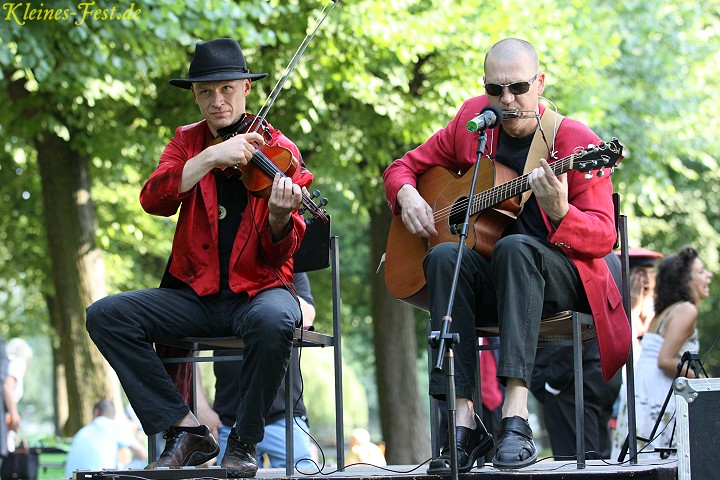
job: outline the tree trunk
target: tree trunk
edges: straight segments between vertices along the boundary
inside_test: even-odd
[[[387,208],[371,213],[371,228],[372,310],[377,383],[380,415],[383,437],[386,444],[386,457],[389,465],[415,464],[423,461],[429,457],[431,452],[427,428],[428,423],[418,389],[416,364],[417,354],[417,343],[415,322],[412,307],[390,296],[384,282],[384,275],[374,274],[381,257],[385,250],[391,218],[391,214]]]
[[[35,143],[38,155],[43,195],[45,223],[48,239],[54,295],[48,305],[59,340],[58,352],[66,376],[68,415],[63,434],[71,435],[92,419],[92,405],[101,398],[115,399],[114,375],[90,339],[85,328],[85,307],[105,294],[104,269],[99,250],[95,246],[96,216],[90,194],[89,161],[73,151],[69,143],[50,132],[46,132]]]

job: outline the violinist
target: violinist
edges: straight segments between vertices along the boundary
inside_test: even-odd
[[[301,309],[293,288],[293,257],[305,233],[305,222],[297,208],[302,204],[303,190],[312,182],[312,174],[302,166],[297,146],[265,121],[257,131],[247,123],[254,118],[246,113],[246,104],[254,82],[267,74],[250,73],[238,42],[228,37],[197,43],[187,78],[170,80],[171,85],[189,90],[203,120],[179,127],[161,155],[158,166],[141,189],[140,202],[147,213],[169,217],[180,210],[170,259],[161,287],[120,293],[99,300],[87,308],[87,328],[93,341],[117,373],[130,402],[148,435],[165,431],[166,445],[159,459],[147,465],[147,469],[201,465],[219,454],[218,444],[206,425],[200,424],[176,388],[153,348],[153,341],[160,337],[209,336],[241,336],[245,342],[243,370],[238,371],[241,400],[221,465],[226,468],[228,477],[254,477],[257,471],[256,444],[264,438],[264,420],[276,396],[290,358],[294,328],[301,323]],[[266,179],[265,195],[259,195],[244,184],[242,172],[252,169],[264,148],[280,148],[300,164],[291,176],[278,173]]]
[[[387,199],[409,233],[426,238],[437,236],[442,224],[436,223],[432,208],[419,190],[418,178],[435,165],[454,172],[469,172],[478,159],[479,133],[470,133],[468,123],[489,105],[504,112],[497,125],[490,125],[482,157],[491,161],[497,172],[511,171],[514,177],[527,174],[531,193],[516,219],[509,223],[487,255],[463,246],[459,281],[455,293],[450,332],[459,334],[459,342],[453,346],[455,371],[457,467],[461,473],[471,470],[476,459],[493,450],[494,442],[477,415],[473,414],[471,398],[476,390],[476,324],[500,325],[500,346],[497,373],[506,390],[493,464],[497,468],[518,469],[536,462],[537,453],[528,419],[528,393],[542,315],[571,309],[592,312],[596,324],[605,381],[612,377],[628,356],[630,341],[629,324],[621,305],[621,297],[603,258],[611,252],[616,236],[613,218],[612,187],[609,175],[586,177],[575,170],[556,177],[549,164],[591,144],[598,144],[599,139],[585,124],[560,116],[539,102],[547,81],[534,46],[523,40],[509,37],[491,46],[484,61],[484,94],[467,100],[453,119],[426,142],[394,162],[383,172]],[[435,245],[422,260],[433,330],[439,331],[447,311],[459,243],[448,241]],[[427,473],[444,475],[451,472],[449,444],[445,444],[439,457],[431,461]],[[447,392],[444,374],[432,370],[429,394],[443,400]]]

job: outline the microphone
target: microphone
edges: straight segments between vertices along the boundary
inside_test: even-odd
[[[467,123],[466,127],[469,132],[483,131],[489,128],[493,128],[499,124],[502,120],[503,115],[501,109],[492,105],[488,105],[477,115]]]

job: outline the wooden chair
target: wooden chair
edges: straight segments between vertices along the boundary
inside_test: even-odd
[[[295,329],[293,341],[293,350],[290,365],[297,361],[298,349],[305,347],[333,347],[334,363],[334,382],[337,462],[340,466],[344,465],[343,397],[342,390],[340,303],[338,236],[330,236],[331,221],[324,224],[315,221],[308,226],[300,248],[294,258],[296,272],[305,272],[330,268],[332,291],[332,334],[326,334],[300,328]],[[196,377],[196,364],[200,362],[228,361],[242,359],[242,354],[217,356],[197,356],[200,351],[232,349],[236,350],[244,348],[244,343],[241,337],[185,337],[181,338],[164,338],[156,341],[156,346],[168,347],[185,350],[188,354],[162,358],[165,364],[187,363],[191,365],[188,390],[192,412],[197,413],[197,405],[195,397]],[[286,439],[286,476],[292,476],[294,472],[293,424],[294,420],[292,407],[297,399],[292,397],[294,368],[288,368],[285,378],[285,405],[290,406],[285,413]],[[156,436],[150,436],[148,449],[150,462],[159,456]],[[174,376],[174,380],[178,385],[178,379]]]

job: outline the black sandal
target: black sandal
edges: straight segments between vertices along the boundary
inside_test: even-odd
[[[527,421],[521,417],[517,416],[502,418],[497,451],[493,459],[493,464],[496,468],[507,469],[518,469],[534,464],[537,458],[537,451],[533,441],[533,436],[532,431]]]
[[[460,426],[456,427],[456,439],[457,451],[458,473],[464,473],[469,472],[473,467],[478,458],[483,457],[494,447],[494,442],[491,434],[488,432],[477,414],[475,415],[476,425],[475,429]],[[446,434],[446,439],[441,452],[440,456],[432,460],[427,471],[428,474],[447,475],[451,473],[449,442]]]

